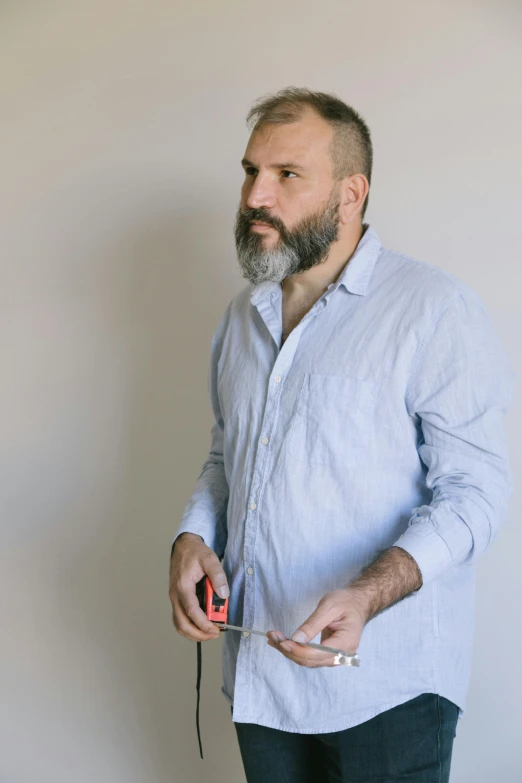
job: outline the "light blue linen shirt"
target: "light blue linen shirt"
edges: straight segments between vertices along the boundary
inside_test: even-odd
[[[230,588],[229,623],[262,630],[279,629],[289,637],[313,611],[324,594],[347,584],[386,548],[396,544],[414,556],[423,576],[423,588],[368,622],[359,647],[360,668],[331,667],[305,668],[291,662],[259,636],[229,631],[223,634],[223,693],[233,708],[233,719],[298,733],[323,733],[344,730],[425,692],[441,694],[464,710],[472,647],[475,564],[505,520],[511,485],[506,446],[504,415],[512,393],[513,376],[480,299],[466,285],[440,270],[382,247],[376,231],[368,223],[351,261],[290,334],[282,346],[282,289],[279,283],[248,284],[228,305],[212,340],[209,385],[214,416],[210,451],[175,537],[186,531],[198,534],[221,557]]]

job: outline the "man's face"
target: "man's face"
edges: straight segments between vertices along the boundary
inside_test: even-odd
[[[246,174],[241,193],[241,202],[236,216],[235,235],[239,263],[244,277],[255,283],[267,280],[280,282],[286,277],[306,270],[324,261],[332,244],[338,237],[339,215],[339,201],[332,173],[332,163],[329,149],[333,132],[329,125],[309,109],[297,122],[285,125],[267,125],[251,135],[242,164]]]

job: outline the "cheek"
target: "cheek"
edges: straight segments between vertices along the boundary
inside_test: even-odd
[[[299,192],[296,195],[295,203],[297,208],[304,212],[309,212],[318,210],[324,203],[325,205],[327,199],[318,194],[317,189],[310,186],[301,188]]]
[[[280,211],[279,215],[290,229],[306,216],[315,211],[319,208],[320,204],[312,188],[306,189],[302,188],[298,192],[296,188],[292,195],[287,194],[286,197],[279,200]]]

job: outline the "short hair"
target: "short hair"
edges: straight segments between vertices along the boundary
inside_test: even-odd
[[[333,94],[312,91],[306,88],[288,87],[273,94],[261,97],[254,103],[247,115],[247,124],[252,133],[267,124],[288,124],[298,121],[307,107],[312,109],[329,124],[333,127],[334,133],[330,150],[333,167],[333,175],[336,180],[359,173],[364,174],[370,184],[371,180],[373,157],[372,143],[369,128],[360,114]],[[365,216],[369,197],[368,193],[362,208],[361,219]]]

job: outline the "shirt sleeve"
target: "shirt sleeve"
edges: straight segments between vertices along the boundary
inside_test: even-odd
[[[394,544],[408,552],[417,562],[425,584],[450,567],[472,565],[485,550],[506,518],[512,486],[506,441],[505,416],[513,391],[514,377],[502,347],[494,332],[481,301],[472,291],[460,290],[445,303],[418,351],[407,393],[407,404],[410,414],[420,421],[422,436],[418,449],[420,458],[426,467],[426,486],[433,492],[431,503],[414,509],[406,531]]]
[[[222,347],[229,309],[228,307],[212,339],[210,364],[208,376],[208,386],[214,418],[214,422],[211,428],[210,449],[201,471],[194,490],[185,508],[180,525],[172,542],[182,533],[189,532],[201,536],[205,544],[215,551],[219,558],[223,556],[227,540],[227,511],[229,495],[229,486],[225,474],[223,448],[224,423],[218,393],[218,362]]]

